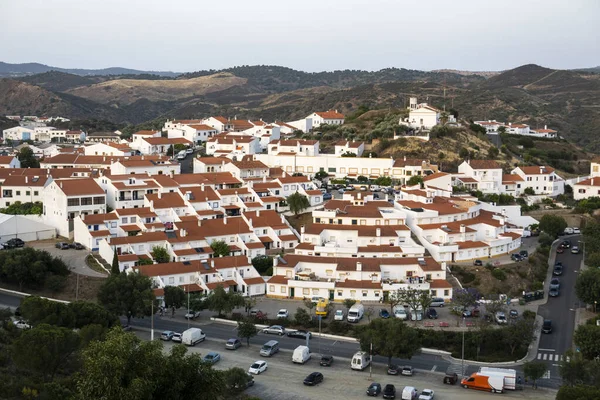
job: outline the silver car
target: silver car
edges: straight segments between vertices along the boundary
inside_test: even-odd
[[[271,326],[263,329],[262,332],[262,333],[271,334],[276,334],[281,336],[285,334],[285,329],[283,326],[277,325],[273,325]]]
[[[225,347],[226,349],[235,350],[238,348],[242,346],[240,339],[236,338],[230,338],[232,339],[228,339],[225,345]]]

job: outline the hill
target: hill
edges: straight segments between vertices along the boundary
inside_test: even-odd
[[[51,91],[58,92],[62,92],[75,87],[90,85],[97,83],[97,79],[56,71],[49,71],[43,73],[21,77],[17,80],[39,86]]]
[[[0,77],[17,77],[43,73],[51,71],[56,71],[78,75],[86,76],[91,75],[122,75],[131,74],[135,75],[140,74],[148,74],[174,77],[180,74],[178,73],[167,71],[144,71],[119,67],[115,67],[100,69],[75,69],[53,67],[38,63],[27,63],[15,64],[0,62]]]

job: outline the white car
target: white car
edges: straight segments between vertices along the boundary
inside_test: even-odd
[[[496,322],[499,324],[507,324],[508,321],[507,320],[504,312],[497,312],[495,315]]]
[[[266,371],[268,367],[267,362],[260,360],[253,362],[248,371],[248,373],[256,375]]]
[[[32,327],[26,321],[22,320],[17,320],[13,322],[15,326],[19,329],[29,329]]]
[[[421,400],[433,400],[434,398],[434,391],[430,389],[423,389],[418,399]]]
[[[188,154],[192,154],[194,151],[194,149],[192,148],[188,148],[187,150],[186,148],[186,153]]]
[[[404,307],[402,306],[397,306],[394,310],[394,314],[395,318],[399,318],[401,320],[407,320],[408,316]]]
[[[337,321],[343,321],[344,319],[344,311],[342,310],[336,310],[334,316],[334,320]]]
[[[272,325],[272,326],[265,328],[262,331],[262,333],[271,334],[276,334],[282,336],[285,334],[285,329],[283,326],[277,325]]]
[[[574,232],[573,228],[568,227],[564,229],[564,234],[569,235],[574,233]]]
[[[277,314],[277,318],[287,318],[289,317],[289,313],[288,313],[287,309],[280,309]]]
[[[575,227],[571,229],[573,229],[573,234],[579,234],[581,233],[580,228]]]
[[[182,343],[182,333],[174,332],[172,338],[170,339],[174,342]]]

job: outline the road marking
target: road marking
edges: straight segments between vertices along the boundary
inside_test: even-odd
[[[435,372],[437,368],[437,365],[434,365],[431,370],[431,372]]]
[[[335,340],[337,341],[334,341],[332,345],[334,345],[339,341]]]
[[[543,360],[547,360],[547,356],[549,356],[547,354],[543,354]]]
[[[538,360],[541,359],[542,355],[542,353],[538,353],[537,358]]]
[[[559,355],[555,355],[554,360],[555,361],[559,361],[560,360],[560,356]]]
[[[560,367],[560,364],[550,364],[555,367]]]
[[[566,361],[569,362],[570,362],[570,357],[568,356],[566,356]]]
[[[541,348],[537,350],[542,351],[549,351],[553,352],[557,350],[553,349],[543,349]]]
[[[574,309],[568,309],[571,311],[577,311]]]

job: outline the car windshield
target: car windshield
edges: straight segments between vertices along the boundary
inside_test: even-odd
[[[260,367],[260,364],[256,363],[252,364],[251,368],[252,368],[256,369]]]

